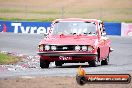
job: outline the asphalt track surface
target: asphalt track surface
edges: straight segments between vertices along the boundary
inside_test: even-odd
[[[65,64],[61,67],[55,67],[53,62],[51,64],[49,69],[41,69],[38,64],[37,66],[39,67],[32,69],[21,70],[13,71],[6,71],[0,72],[0,78],[7,77],[27,76],[75,76],[77,72],[77,69],[81,64],[84,69],[85,69],[87,73],[100,73],[104,74],[119,73],[132,73],[132,37],[111,36],[109,36],[112,42],[111,45],[114,50],[110,55],[110,60],[109,65],[105,66],[91,67],[88,66],[88,63],[81,63],[75,64],[77,63],[69,64]],[[37,54],[36,55],[37,50],[37,46],[39,42],[44,36],[41,34],[42,35],[36,34],[22,34],[4,33],[0,33],[0,51],[4,51],[15,52],[32,56],[36,56]]]

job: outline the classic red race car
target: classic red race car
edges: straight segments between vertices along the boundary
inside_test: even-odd
[[[54,21],[53,22],[49,31],[46,37],[44,39],[43,38],[39,44],[38,54],[40,57],[40,67],[43,68],[48,68],[50,63],[55,61],[55,65],[57,66],[61,66],[65,63],[79,63],[88,62],[89,66],[96,67],[98,64],[98,62],[101,62],[101,65],[108,65],[109,59],[109,54],[111,50],[110,47],[110,41],[108,37],[107,38],[103,23],[101,20],[93,19],[87,19],[73,18],[69,18],[67,19],[58,19]]]

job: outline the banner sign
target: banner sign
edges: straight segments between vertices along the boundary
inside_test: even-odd
[[[105,22],[104,24],[107,35],[119,35],[120,37],[121,33],[121,23],[111,22]]]
[[[7,21],[0,21],[0,32],[6,32],[21,33],[29,33],[33,34],[36,33],[38,34],[43,33],[47,33],[47,30],[50,28],[51,22],[21,22]],[[107,34],[108,35],[121,35],[121,23],[106,22],[104,23]]]
[[[122,23],[121,28],[121,36],[132,36],[132,23]]]
[[[87,83],[90,83],[88,84],[93,83],[91,84],[96,83],[100,83],[104,84],[105,83],[112,84],[116,83],[117,85],[117,83],[121,84],[125,84],[126,83],[127,84],[131,82],[131,76],[128,74],[86,74],[85,70],[83,68],[79,67],[77,72],[76,79],[76,80],[79,85],[83,85]]]
[[[21,33],[31,33],[32,34],[37,33],[38,34],[43,33],[47,33],[47,31],[51,24],[51,22],[19,22],[5,21],[0,21],[0,32],[6,32]]]

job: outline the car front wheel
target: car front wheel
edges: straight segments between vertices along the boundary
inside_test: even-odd
[[[88,62],[90,67],[97,67],[98,65],[98,59],[97,56],[95,60],[92,60]]]
[[[40,67],[43,68],[49,68],[49,64],[51,63],[40,58]]]

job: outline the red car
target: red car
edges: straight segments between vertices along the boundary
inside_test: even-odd
[[[73,18],[70,18],[66,19],[58,19],[54,21],[53,22],[49,31],[46,37],[47,38],[42,39],[40,43],[39,44],[39,49],[38,54],[40,57],[40,67],[43,68],[48,68],[50,63],[55,61],[55,65],[57,66],[61,66],[65,63],[79,63],[88,62],[89,64],[89,66],[93,66],[93,67],[97,66],[98,62],[101,62],[101,65],[107,65],[109,61],[110,46],[110,41],[106,34],[103,23],[102,21],[95,19],[85,19]]]

